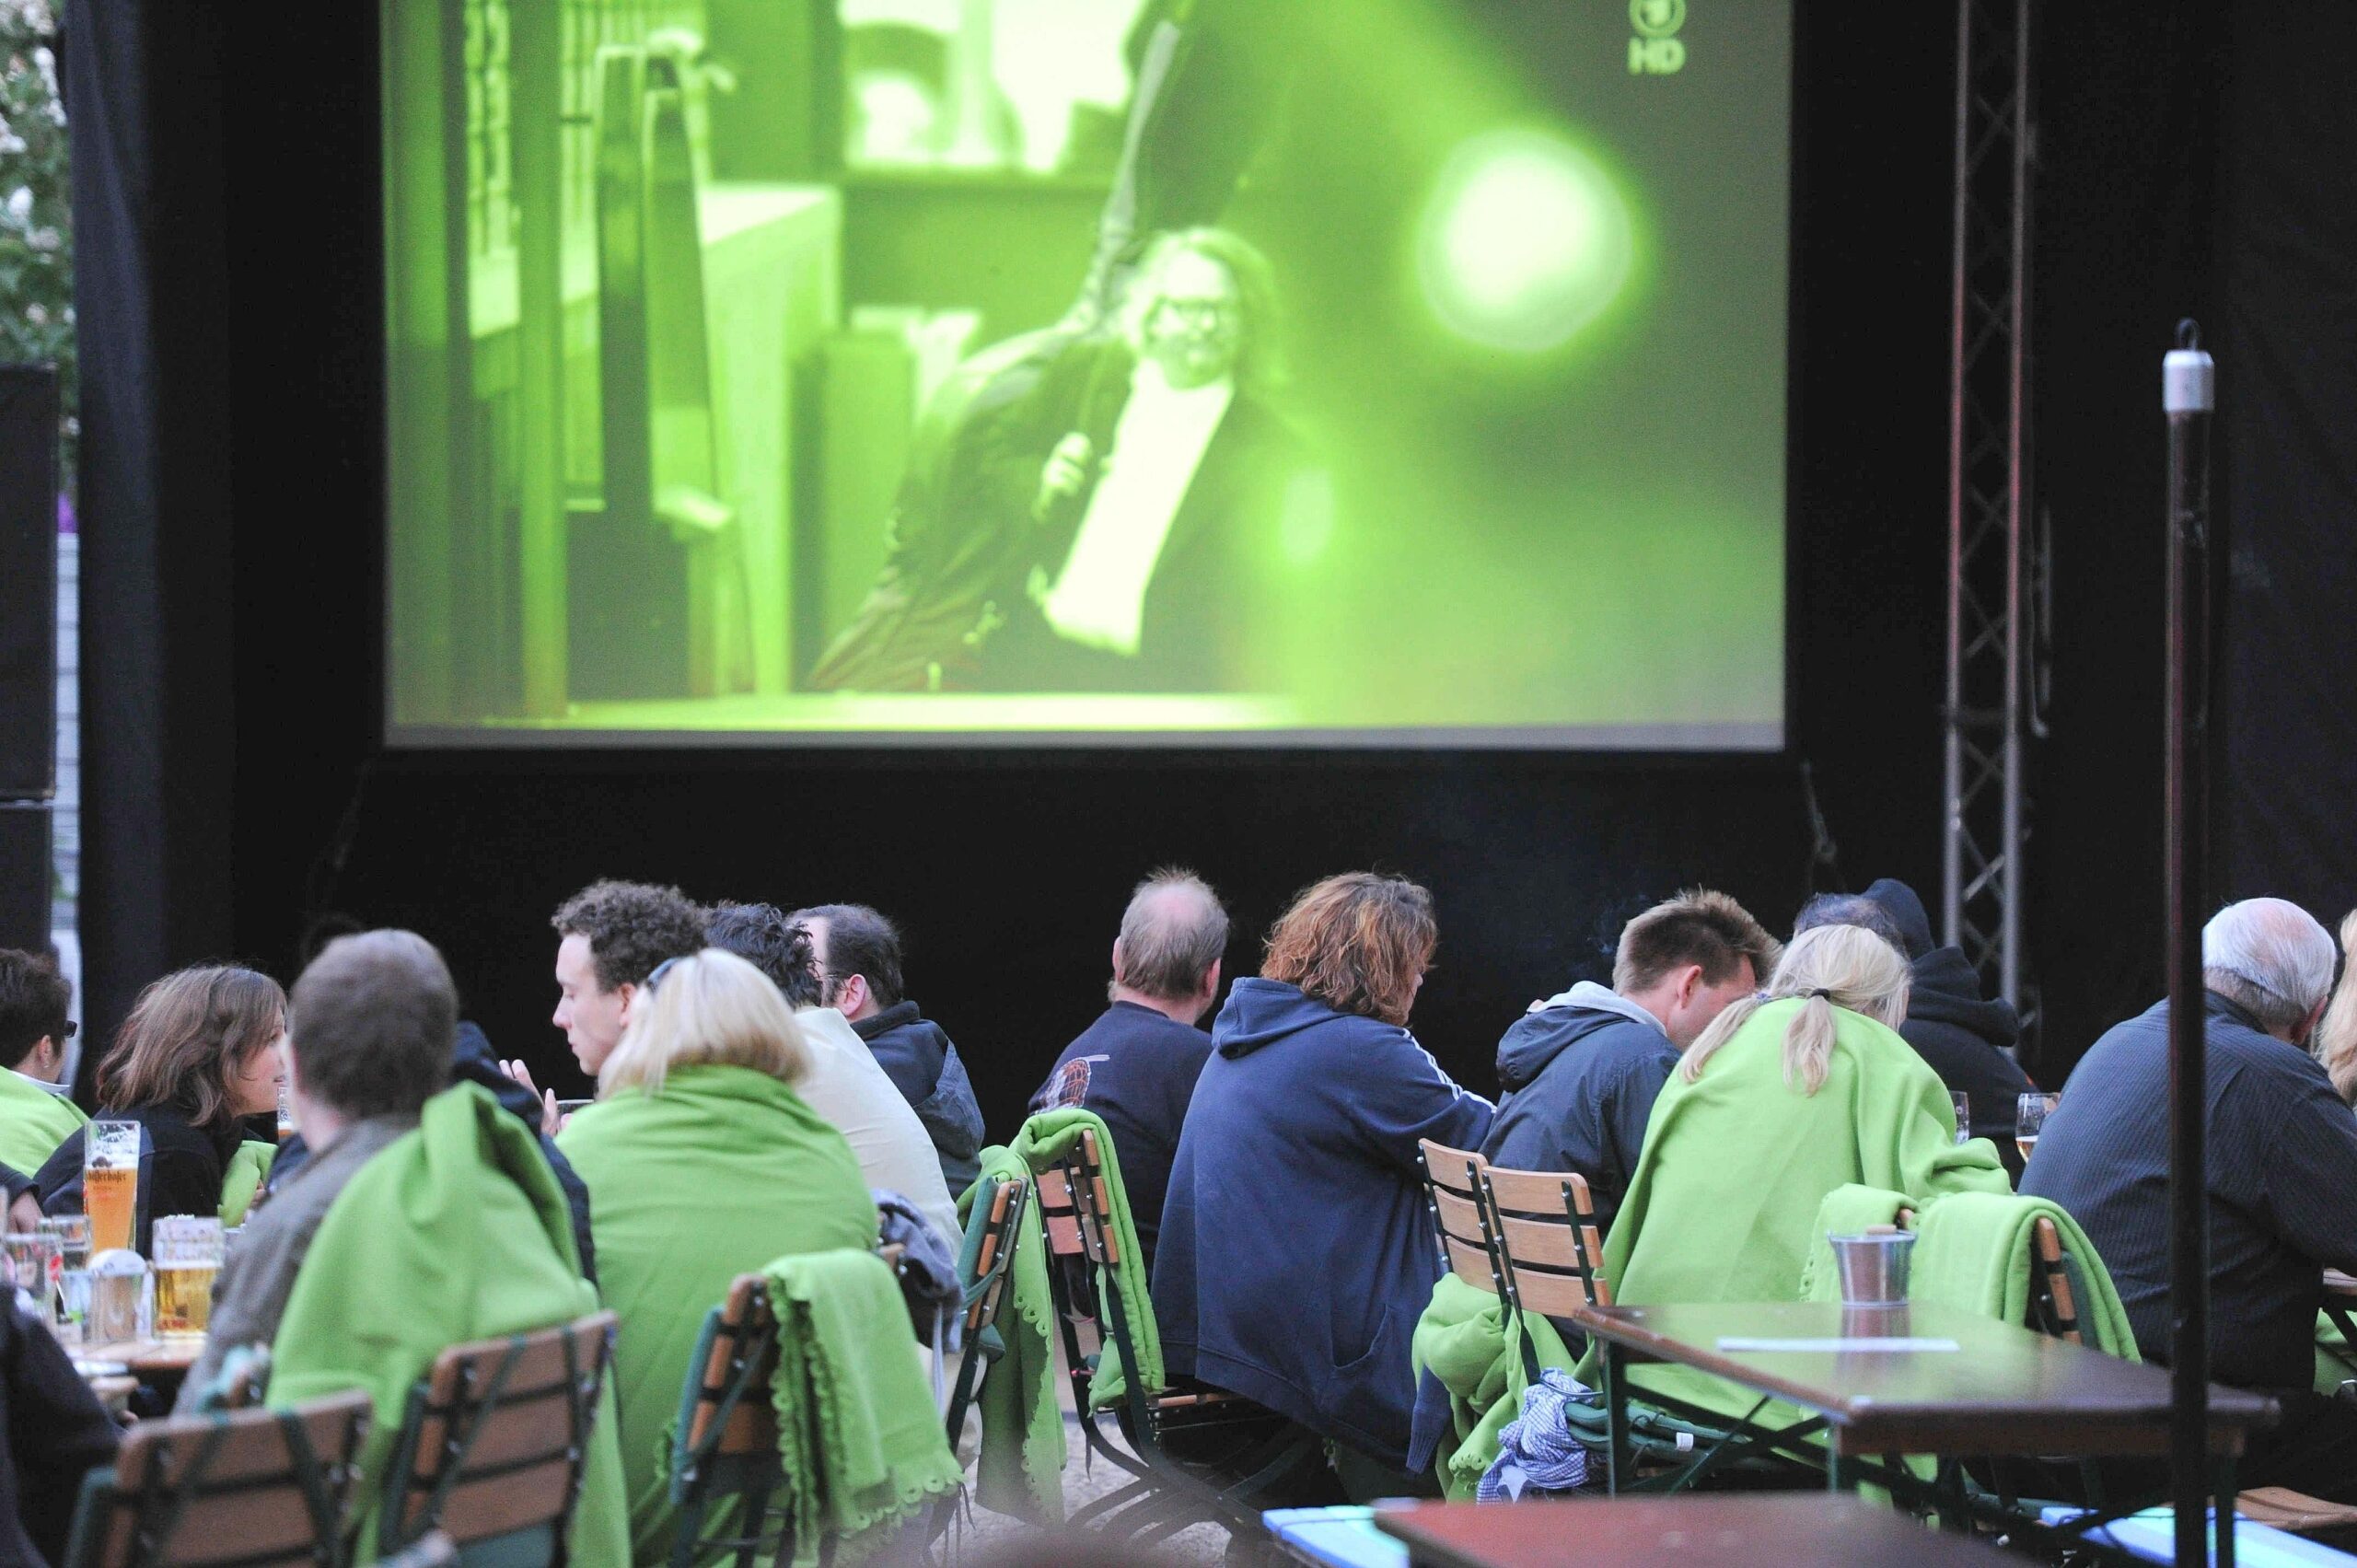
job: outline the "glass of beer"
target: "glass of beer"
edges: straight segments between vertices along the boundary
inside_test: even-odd
[[[91,1230],[90,1246],[94,1251],[133,1249],[134,1243],[141,1131],[137,1122],[94,1121],[86,1128],[84,1204]]]
[[[211,1216],[172,1216],[157,1219],[152,1229],[156,1285],[156,1330],[163,1337],[202,1337],[207,1332],[214,1285],[224,1257],[224,1236],[218,1218]]]
[[[54,1320],[55,1279],[58,1272],[58,1252],[55,1238],[37,1232],[10,1233],[0,1238],[17,1289],[20,1292],[28,1310],[38,1310],[45,1322]]]
[[[283,1075],[278,1082],[276,1091],[276,1140],[282,1146],[294,1136],[296,1130],[291,1101],[291,1095],[287,1080]]]
[[[2016,1128],[2016,1146],[2025,1162],[2029,1159],[2041,1134],[2044,1123],[2059,1101],[2059,1095],[2042,1092],[2031,1092],[2019,1095]]]
[[[88,1315],[90,1290],[90,1230],[86,1214],[68,1214],[43,1217],[38,1227],[39,1234],[52,1237],[57,1244],[59,1259],[55,1309],[61,1340],[68,1343],[78,1342]]]

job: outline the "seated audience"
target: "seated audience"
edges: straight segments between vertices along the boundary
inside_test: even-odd
[[[74,1513],[86,1474],[114,1460],[118,1431],[46,1324],[19,1310],[12,1291],[0,1291],[0,1563],[9,1568],[39,1568],[65,1561]]]
[[[726,1298],[732,1280],[786,1254],[876,1246],[877,1215],[850,1146],[795,1091],[807,1065],[801,1030],[776,987],[750,964],[728,952],[712,950],[668,964],[639,990],[629,1028],[600,1070],[598,1102],[574,1116],[558,1141],[590,1188],[605,1300],[621,1318],[613,1365],[634,1562],[669,1562],[675,1521],[663,1448],[705,1313]]]
[[[138,1122],[143,1127],[136,1246],[145,1253],[152,1219],[170,1215],[215,1216],[220,1210],[225,1175],[246,1136],[243,1117],[274,1114],[286,1028],[285,998],[279,985],[267,975],[241,968],[199,966],[157,980],[142,992],[97,1076],[100,1119]],[[79,1130],[59,1145],[35,1176],[45,1212],[80,1211],[85,1133]]]
[[[1696,889],[1656,905],[1628,923],[1618,945],[1610,989],[1587,981],[1538,1003],[1508,1028],[1498,1047],[1497,1068],[1504,1096],[1481,1153],[1498,1167],[1577,1173],[1586,1179],[1595,1202],[1599,1234],[1607,1233],[1641,1154],[1651,1107],[1684,1052],[1729,1004],[1752,992],[1773,967],[1780,946],[1739,904],[1723,893]]]
[[[953,1196],[963,1193],[979,1174],[978,1156],[984,1137],[983,1121],[966,1071],[946,1034],[903,994],[901,939],[896,925],[875,910],[857,904],[827,904],[796,911],[788,919],[808,930],[821,982],[823,1005],[841,1012],[914,1110],[937,1151],[945,1184]]]
[[[1948,1088],[1968,1096],[1971,1135],[1990,1138],[2006,1151],[2011,1149],[2019,1097],[2035,1086],[2009,1051],[2020,1043],[2021,1023],[2010,1001],[1982,996],[1980,978],[1959,947],[1934,947],[1928,916],[1913,889],[1902,881],[1884,877],[1861,895],[1821,895],[1805,905],[1795,921],[1794,935],[1822,924],[1857,924],[1886,937],[1910,960],[1910,989],[1906,1016],[1897,1031],[1935,1071]]]
[[[806,1103],[846,1138],[869,1188],[892,1192],[910,1201],[933,1225],[955,1256],[963,1237],[955,1202],[943,1180],[939,1160],[914,1112],[839,1010],[820,1005],[821,985],[808,931],[769,904],[722,904],[710,911],[709,945],[745,958],[770,979],[793,1008],[806,1055],[806,1068],[795,1087]]]
[[[563,1032],[580,1069],[594,1081],[627,1026],[631,1001],[650,973],[664,961],[694,954],[703,946],[704,912],[676,888],[607,879],[591,884],[562,903],[550,922],[561,939],[554,967],[561,997],[550,1021]],[[557,1132],[556,1098],[552,1090],[538,1090],[522,1062],[505,1063],[509,1076],[543,1098],[543,1132]]]
[[[1240,1394],[1335,1442],[1344,1489],[1354,1495],[1412,1488],[1404,1471],[1414,1395],[1409,1340],[1439,1272],[1418,1169],[1419,1140],[1478,1148],[1494,1116],[1492,1104],[1455,1085],[1405,1026],[1437,940],[1431,899],[1424,889],[1399,877],[1355,872],[1329,878],[1304,891],[1271,931],[1262,976],[1237,981],[1213,1028],[1213,1051],[1181,1127],[1151,1285],[1168,1371]]]
[[[1605,1247],[1605,1272],[1620,1303],[1768,1302],[1798,1298],[1820,1203],[1838,1188],[1853,1183],[1925,1200],[1956,1191],[2007,1193],[2011,1186],[1987,1143],[1955,1144],[1947,1092],[1936,1074],[1892,1029],[1906,1015],[1910,983],[1907,961],[1887,941],[1854,925],[1829,925],[1801,934],[1786,947],[1764,994],[1731,1004],[1688,1051],[1656,1102],[1641,1158]],[[1645,1369],[1648,1386],[1679,1384],[1672,1369]],[[1681,1390],[1710,1403],[1715,1379]]]
[[[2344,958],[2341,976],[2323,1016],[2314,1032],[2312,1049],[2343,1101],[2357,1105],[2357,910],[2344,916],[2340,928],[2340,942]]]
[[[2237,1473],[2245,1486],[2282,1485],[2341,1503],[2357,1503],[2357,1406],[2312,1393],[2312,1341],[2325,1266],[2357,1272],[2357,1124],[2321,1066],[2300,1048],[2325,1008],[2336,962],[2333,940],[2303,909],[2283,900],[2259,898],[2223,908],[2203,928],[2209,1174],[2211,1375],[2217,1382],[2271,1394],[2284,1411],[2281,1425],[2255,1435]],[[2144,1359],[2165,1365],[2171,1359],[2169,1008],[2165,1000],[2104,1033],[2073,1070],[2024,1174],[2022,1191],[2055,1201],[2077,1219],[2107,1264]]]
[[[1082,1108],[1101,1117],[1112,1137],[1141,1249],[1150,1267],[1176,1146],[1192,1092],[1213,1044],[1197,1024],[1217,997],[1228,930],[1228,914],[1211,888],[1186,869],[1160,869],[1135,887],[1112,948],[1109,1008],[1065,1049],[1031,1102],[1031,1109]]]
[[[230,1248],[216,1285],[208,1341],[182,1386],[177,1411],[194,1411],[231,1351],[271,1342],[319,1223],[352,1177],[378,1152],[417,1125],[420,1109],[447,1081],[457,1012],[456,993],[442,957],[424,939],[409,931],[379,930],[332,940],[297,979],[290,998],[288,1075],[292,1105],[309,1156],[274,1188]]]
[[[65,1045],[76,1027],[67,1016],[71,989],[51,962],[21,950],[0,948],[0,1065],[8,1070],[0,1073],[0,1164],[26,1173],[37,1170],[57,1147],[88,1120],[65,1094],[59,1081],[65,1063]]]

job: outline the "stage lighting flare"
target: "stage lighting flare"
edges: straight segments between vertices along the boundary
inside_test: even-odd
[[[1525,354],[1539,354],[1562,345],[1601,313],[1619,293],[1630,273],[1632,247],[1630,214],[1610,177],[1583,151],[1559,137],[1532,130],[1487,133],[1462,145],[1443,168],[1425,206],[1418,244],[1419,276],[1427,304],[1449,330],[1483,347]]]

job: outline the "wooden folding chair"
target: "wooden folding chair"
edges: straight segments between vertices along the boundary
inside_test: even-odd
[[[1481,1191],[1503,1270],[1505,1296],[1515,1307],[1561,1318],[1581,1306],[1612,1306],[1611,1288],[1602,1273],[1602,1244],[1590,1188],[1578,1173],[1539,1172],[1485,1167],[1480,1173]]]
[[[737,1568],[750,1568],[757,1556],[767,1554],[783,1562],[792,1556],[794,1521],[771,1506],[771,1498],[784,1483],[772,1387],[777,1362],[778,1326],[761,1274],[737,1276],[723,1305],[708,1312],[683,1391],[671,1488],[678,1516],[670,1563],[677,1568],[734,1553]],[[725,1513],[729,1532],[706,1538],[706,1525]]]
[[[353,1390],[284,1410],[259,1409],[141,1423],[126,1435],[113,1466],[86,1478],[64,1563],[70,1568],[266,1568],[279,1564],[337,1568],[345,1562],[344,1517],[356,1457],[369,1422],[370,1401],[365,1391]]]
[[[557,1561],[578,1494],[616,1318],[610,1309],[540,1330],[452,1346],[442,1353],[410,1398],[401,1432],[387,1468],[378,1531],[381,1551],[397,1552],[435,1528],[450,1537],[464,1564],[499,1565]]]
[[[1051,1283],[1080,1425],[1087,1450],[1137,1479],[1074,1514],[1071,1525],[1101,1528],[1148,1545],[1197,1522],[1218,1522],[1236,1535],[1260,1535],[1261,1494],[1322,1445],[1289,1425],[1222,1462],[1223,1472],[1238,1478],[1223,1483],[1207,1476],[1204,1466],[1176,1456],[1166,1445],[1174,1434],[1271,1423],[1274,1412],[1237,1395],[1206,1386],[1144,1388],[1132,1329],[1132,1314],[1152,1305],[1125,1302],[1119,1282],[1120,1225],[1096,1134],[1085,1129],[1065,1158],[1037,1175]],[[1135,1455],[1112,1443],[1100,1423],[1109,1412],[1091,1410],[1091,1384],[1104,1345],[1117,1349],[1126,1374],[1120,1426]]]
[[[1418,1164],[1443,1269],[1467,1283],[1504,1298],[1509,1297],[1507,1283],[1484,1193],[1487,1162],[1478,1154],[1423,1140],[1419,1144]]]
[[[978,1200],[972,1209],[959,1264],[964,1305],[961,1335],[963,1355],[944,1411],[946,1431],[955,1452],[981,1374],[1004,1353],[1004,1347],[994,1328],[1015,1254],[1016,1234],[1030,1195],[1030,1182],[1020,1178],[995,1183],[985,1202]]]

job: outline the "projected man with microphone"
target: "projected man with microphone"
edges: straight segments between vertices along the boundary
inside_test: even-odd
[[[976,395],[953,439],[944,483],[906,490],[895,519],[893,554],[871,603],[822,659],[814,684],[867,691],[923,685],[1001,691],[1231,691],[1254,690],[1255,605],[1289,487],[1306,465],[1302,443],[1267,400],[1279,378],[1267,263],[1250,245],[1223,229],[1195,228],[1158,236],[1139,261],[1113,332],[1065,342],[1042,359],[1011,368],[996,392]],[[939,496],[937,517],[912,498],[929,488]],[[913,659],[911,635],[933,645]]]

